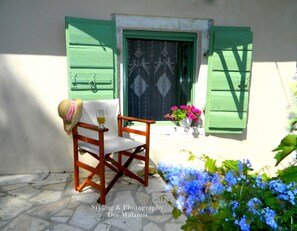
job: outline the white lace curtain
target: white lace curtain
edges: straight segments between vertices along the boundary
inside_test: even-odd
[[[176,101],[177,73],[177,62],[178,42],[170,41],[144,40],[134,39],[128,39],[128,112],[129,116],[133,116],[147,119],[164,120],[164,115],[169,112],[170,108]]]

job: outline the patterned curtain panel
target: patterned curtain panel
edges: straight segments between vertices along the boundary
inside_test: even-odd
[[[148,119],[153,119],[159,121],[164,120],[164,115],[169,112],[171,106],[177,102],[176,97],[176,91],[178,82],[177,71],[177,62],[178,42],[170,41],[147,40],[129,39],[128,42],[128,95],[128,115]]]

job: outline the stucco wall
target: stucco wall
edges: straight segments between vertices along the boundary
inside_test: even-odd
[[[21,1],[13,0],[1,0],[0,5],[0,156],[0,174],[9,174],[31,172],[40,170],[61,171],[72,171],[71,139],[62,130],[62,123],[57,114],[57,105],[62,99],[67,98],[67,77],[65,49],[64,17],[68,16],[111,20],[111,13],[141,15],[213,19],[215,25],[238,26],[250,26],[254,34],[253,66],[249,109],[248,130],[243,136],[205,136],[201,135],[196,140],[191,136],[184,136],[152,135],[152,159],[156,162],[165,159],[176,160],[180,158],[184,161],[184,156],[180,156],[177,149],[181,147],[192,150],[199,155],[203,153],[224,158],[250,158],[254,164],[259,168],[266,164],[274,165],[273,155],[270,150],[275,147],[286,132],[287,117],[287,107],[289,103],[289,83],[296,71],[297,47],[297,2],[293,0],[263,0],[259,1],[251,0],[141,0],[87,0],[83,1],[75,0],[46,1],[30,0]]]

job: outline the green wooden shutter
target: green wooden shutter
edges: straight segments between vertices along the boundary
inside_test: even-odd
[[[111,99],[117,97],[117,85],[116,42],[116,36],[115,23],[112,21],[107,21],[67,17],[65,18],[66,30],[66,45],[68,68],[69,99],[80,98],[85,100],[98,99]]]
[[[213,26],[210,30],[210,39],[208,65],[207,97],[206,101],[205,130],[208,133],[242,133],[247,123],[247,116],[251,70],[252,42],[253,34],[248,27],[219,27]]]

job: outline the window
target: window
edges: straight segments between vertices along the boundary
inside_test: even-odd
[[[164,121],[164,115],[169,112],[170,106],[191,103],[193,99],[194,74],[196,55],[196,42],[197,36],[193,33],[179,33],[167,32],[145,31],[124,31],[124,41],[125,45],[124,54],[125,60],[124,71],[125,75],[124,80],[124,91],[125,99],[124,103],[125,107],[125,114],[132,116],[160,121]]]

